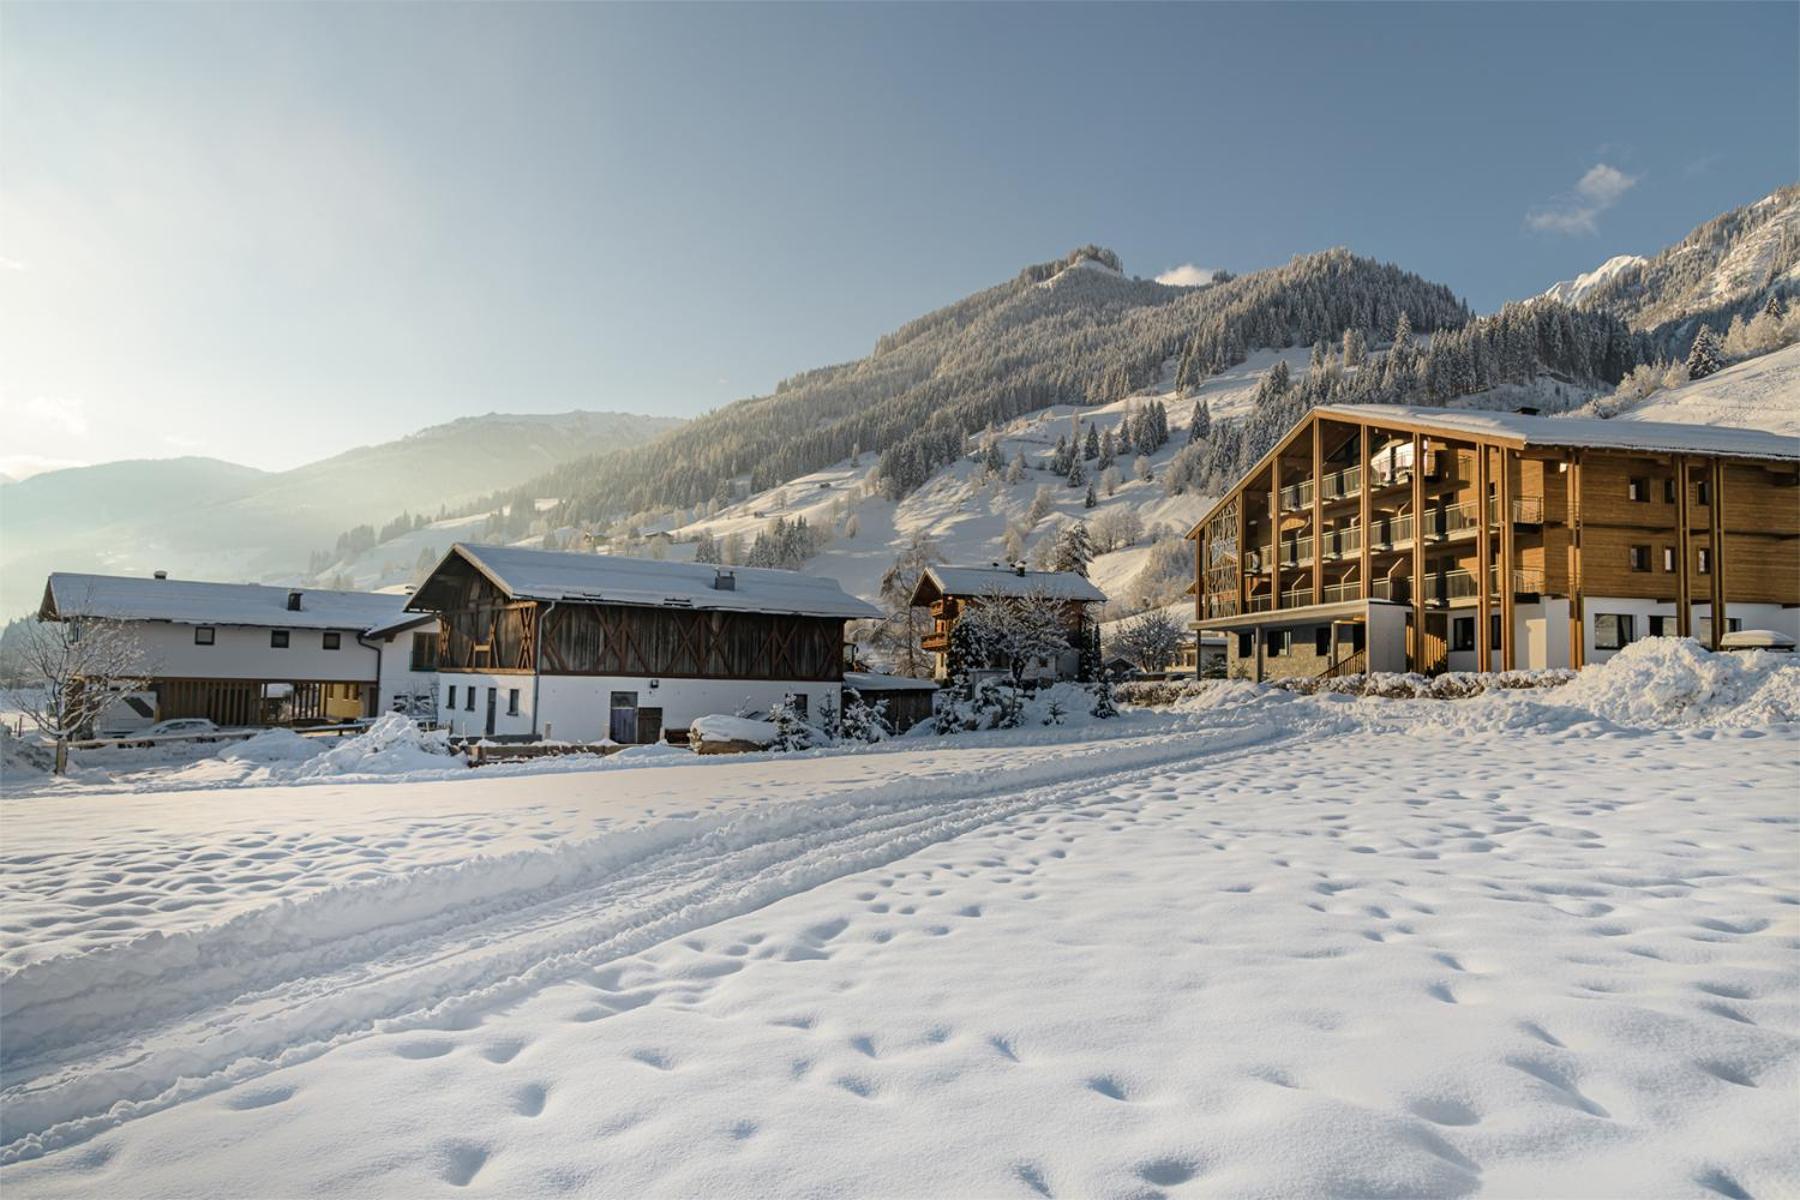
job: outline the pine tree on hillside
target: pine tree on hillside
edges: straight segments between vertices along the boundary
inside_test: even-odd
[[[696,541],[695,557],[694,562],[702,564],[719,564],[721,560],[718,543],[710,531],[702,531]]]
[[[1084,507],[1091,510],[1097,506],[1097,498],[1094,485],[1090,483],[1087,489],[1084,501]]]
[[[1097,459],[1101,451],[1097,429],[1091,424],[1087,427],[1087,431],[1083,446],[1083,458],[1089,460]]]
[[[1763,311],[1767,315],[1777,320],[1782,319],[1786,314],[1786,305],[1782,296],[1778,293],[1772,293]]]
[[[1690,379],[1698,380],[1719,371],[1724,365],[1723,356],[1717,337],[1708,325],[1703,324],[1696,335],[1687,362]]]
[[[1097,462],[1098,468],[1103,471],[1115,464],[1117,453],[1117,446],[1114,435],[1113,430],[1109,428],[1105,432],[1101,440],[1099,456]]]
[[[1067,483],[1070,488],[1079,488],[1085,486],[1087,482],[1087,473],[1080,459],[1072,457],[1067,476]]]
[[[1204,400],[1197,400],[1195,404],[1189,430],[1189,444],[1209,438],[1211,433],[1211,422],[1209,410]]]
[[[1064,526],[1059,533],[1049,560],[1049,569],[1060,572],[1067,571],[1086,577],[1093,555],[1093,549],[1085,522],[1076,521]]]

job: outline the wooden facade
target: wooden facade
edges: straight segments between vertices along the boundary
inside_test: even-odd
[[[1554,431],[1526,440],[1501,422],[1484,434],[1411,411],[1373,406],[1308,413],[1196,526],[1196,626],[1220,630],[1267,628],[1285,619],[1362,623],[1372,602],[1392,606],[1405,621],[1406,668],[1428,673],[1446,668],[1451,614],[1474,618],[1477,669],[1511,669],[1523,662],[1515,625],[1519,607],[1549,598],[1568,600],[1571,656],[1580,666],[1586,597],[1632,598],[1675,603],[1678,633],[1694,634],[1693,605],[1721,614],[1734,604],[1800,605],[1800,470],[1793,460],[1553,445]],[[1312,665],[1323,675],[1362,667],[1334,633],[1329,655]],[[1710,620],[1710,638],[1716,649],[1727,622]]]
[[[464,560],[452,560],[432,576],[429,603],[440,614],[436,671],[450,673],[523,674],[753,680],[834,681],[843,678],[843,618],[740,611],[699,610],[675,605],[656,607],[587,601],[514,600]]]
[[[375,716],[376,684],[351,681],[314,681],[156,678],[146,687],[157,696],[156,714],[159,720],[199,717],[207,718],[222,726],[318,725]]]

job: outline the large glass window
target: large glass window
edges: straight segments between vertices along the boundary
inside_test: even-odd
[[[1596,614],[1594,642],[1596,649],[1605,650],[1621,649],[1635,640],[1634,617],[1630,614],[1603,614]]]

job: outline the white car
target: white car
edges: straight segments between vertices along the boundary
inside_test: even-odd
[[[140,732],[144,737],[199,736],[219,733],[220,729],[212,720],[203,718],[180,718],[159,722]]]

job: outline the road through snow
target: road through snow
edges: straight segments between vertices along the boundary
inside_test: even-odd
[[[371,883],[349,884],[243,912],[228,920],[29,963],[8,976],[1,1163],[31,1157],[118,1123],[307,1059],[369,1032],[448,1027],[569,976],[841,876],[866,870],[1018,812],[1066,804],[1173,763],[1194,764],[1281,737],[1269,724],[1116,744],[1105,755],[1043,756],[1000,770],[937,773],[928,788],[910,780],[836,791],[705,817],[686,816],[556,846],[442,863]]]

